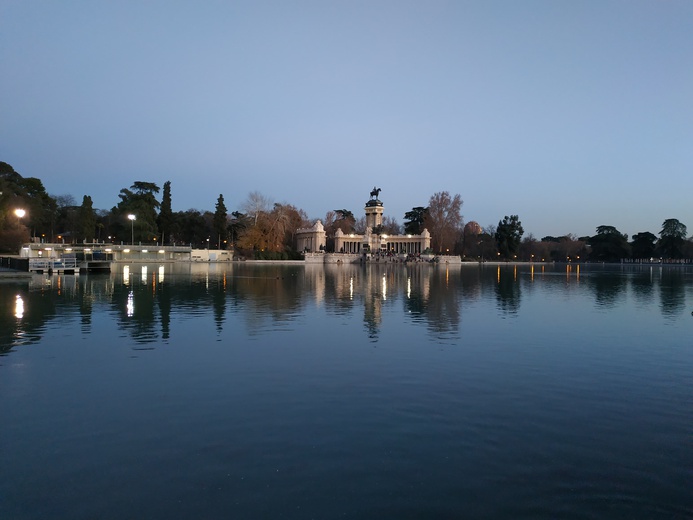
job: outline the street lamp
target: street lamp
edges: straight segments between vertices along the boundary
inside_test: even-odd
[[[20,221],[20,219],[24,217],[26,215],[26,211],[23,209],[18,208],[14,210],[14,214],[16,215],[17,219],[17,225],[19,225]]]
[[[132,214],[128,214],[128,219],[131,220],[131,244],[134,245],[134,222],[136,219],[136,215]]]

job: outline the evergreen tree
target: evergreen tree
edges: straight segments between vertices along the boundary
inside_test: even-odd
[[[597,227],[597,234],[589,238],[589,243],[591,247],[590,259],[594,260],[608,262],[618,261],[630,256],[630,248],[627,241],[628,235],[620,233],[614,226],[601,225]]]
[[[499,254],[506,259],[514,258],[518,253],[524,231],[520,221],[518,215],[507,216],[507,214],[501,222],[500,220],[496,230],[495,237]]]
[[[158,224],[161,235],[161,241],[163,245],[167,239],[170,244],[171,241],[174,222],[174,216],[172,211],[171,192],[171,181],[166,181],[163,186],[163,194],[158,217]]]
[[[136,181],[129,189],[125,188],[121,189],[119,196],[122,200],[118,205],[117,210],[120,214],[124,223],[127,223],[127,215],[131,214],[135,215],[136,219],[132,224],[134,231],[134,236],[135,242],[139,240],[149,241],[158,235],[157,218],[157,210],[160,205],[155,196],[161,189],[155,183]]]
[[[226,242],[228,230],[227,215],[228,211],[224,203],[224,199],[222,194],[220,194],[215,207],[215,211],[213,219],[213,228],[218,240],[218,249],[222,249],[221,245],[222,241]]]
[[[40,237],[44,235],[51,236],[51,225],[54,221],[57,205],[55,199],[46,193],[43,183],[38,178],[24,177],[14,170],[12,166],[0,160],[0,249],[15,252],[19,244],[28,241],[30,235]],[[14,212],[17,208],[25,210],[24,218],[17,219]]]
[[[246,215],[238,211],[231,212],[232,218],[227,228],[231,235],[231,245],[235,248],[236,241],[247,229],[250,225],[251,219]]]
[[[78,216],[79,214],[80,237],[89,242],[94,240],[96,225],[96,213],[93,207],[93,203],[90,196],[84,195],[82,204],[79,209]]]
[[[341,229],[343,233],[347,234],[353,232],[356,221],[353,212],[346,209],[339,209],[334,211],[338,217],[334,223],[334,227],[333,234],[337,228]]]
[[[657,247],[662,257],[676,259],[683,258],[683,248],[687,234],[687,230],[686,226],[676,219],[668,219],[663,222]]]
[[[415,207],[410,211],[405,213],[404,218],[406,221],[404,224],[404,230],[406,234],[411,234],[416,235],[421,234],[424,228],[424,224],[428,211],[428,207]]]
[[[654,256],[655,252],[655,243],[657,239],[656,235],[650,232],[643,232],[633,235],[631,244],[632,252],[632,257],[635,259],[648,259]]]

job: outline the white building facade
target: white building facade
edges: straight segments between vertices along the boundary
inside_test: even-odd
[[[347,234],[340,229],[335,232],[334,241],[334,255],[392,255],[403,256],[424,254],[430,248],[431,235],[425,228],[420,235],[392,235],[374,232],[382,226],[384,207],[383,203],[378,199],[380,189],[374,188],[369,199],[365,205],[366,229],[364,234],[351,233]],[[309,253],[324,252],[327,238],[321,221],[317,221],[313,227],[301,229],[296,231],[297,249]]]

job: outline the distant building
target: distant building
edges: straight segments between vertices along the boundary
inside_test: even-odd
[[[319,252],[325,250],[326,242],[326,233],[321,221],[317,220],[313,226],[309,228],[301,228],[297,230],[295,234],[297,243],[297,250],[307,252]]]
[[[383,203],[379,198],[380,189],[375,187],[371,193],[371,198],[365,203],[366,232],[362,234],[349,233],[345,234],[340,228],[335,232],[334,241],[334,252],[338,254],[366,255],[373,254],[416,255],[421,254],[431,247],[431,235],[425,228],[420,235],[399,235],[377,234],[372,231],[378,229],[382,224],[384,209]],[[298,250],[308,253],[315,253],[324,252],[327,238],[322,222],[318,220],[312,228],[304,228],[296,231],[297,246]]]

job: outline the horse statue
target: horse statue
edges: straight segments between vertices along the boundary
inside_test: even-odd
[[[381,192],[381,189],[379,188],[374,187],[370,194],[371,198],[377,200],[380,192]]]

